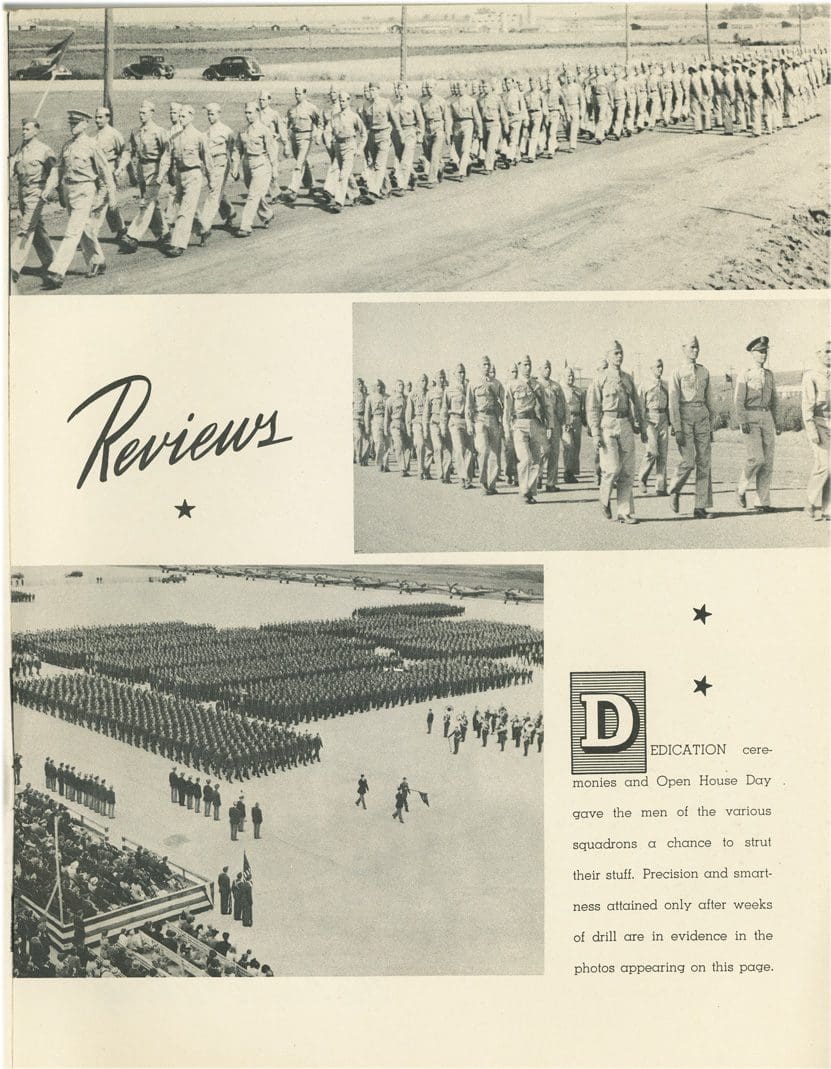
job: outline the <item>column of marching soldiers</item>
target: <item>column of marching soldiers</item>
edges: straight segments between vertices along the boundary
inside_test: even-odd
[[[223,121],[220,103],[206,104],[207,130],[194,127],[194,106],[172,101],[167,129],[156,123],[154,102],[144,99],[139,108],[139,124],[126,139],[112,126],[108,108],[95,110],[95,132],[87,133],[92,115],[74,107],[67,113],[71,136],[58,155],[41,139],[38,120],[27,118],[22,121],[22,143],[11,159],[20,212],[12,242],[11,273],[16,282],[34,246],[47,288],[60,288],[80,243],[89,278],[104,273],[106,263],[99,236],[105,220],[125,253],[134,253],[148,231],[169,258],[183,256],[194,234],[204,247],[217,219],[240,238],[250,237],[256,219],[264,229],[272,222],[277,199],[292,207],[303,190],[336,215],[347,204],[372,205],[390,195],[403,197],[421,187],[430,189],[446,177],[462,183],[474,171],[483,174],[555,157],[563,130],[565,151],[574,152],[580,140],[599,145],[663,126],[691,122],[694,134],[720,127],[727,136],[741,131],[755,137],[796,126],[818,115],[819,88],[829,80],[828,49],[785,49],[742,52],[714,62],[706,59],[567,67],[541,76],[450,83],[450,96],[440,96],[435,79],[425,80],[417,100],[403,81],[394,84],[392,100],[383,95],[379,83],[369,83],[356,110],[346,89],[329,88],[327,104],[320,110],[299,85],[285,117],[273,107],[267,91],[243,105],[244,125],[237,133]],[[44,205],[56,191],[67,214],[65,236],[55,252],[42,218]],[[139,189],[138,210],[128,226],[120,206],[119,184],[126,178]],[[312,145],[322,142],[329,157],[322,189],[316,188],[310,161]],[[239,225],[226,190],[241,177],[247,190]],[[280,150],[292,163],[288,187],[280,193]]]
[[[699,340],[694,336],[682,344],[682,362],[665,383],[663,359],[657,359],[639,387],[623,368],[624,347],[616,340],[604,357],[587,392],[577,385],[573,368],[566,367],[562,384],[552,378],[551,361],[545,360],[539,377],[533,375],[530,355],[513,366],[504,384],[497,379],[495,365],[484,355],[478,373],[469,379],[464,364],[456,365],[451,382],[442,368],[431,378],[424,372],[415,388],[397,379],[389,396],[382,380],[376,380],[371,393],[359,377],[353,392],[353,464],[368,466],[372,459],[379,473],[389,473],[391,455],[395,453],[401,477],[409,477],[413,464],[421,481],[437,478],[449,485],[454,471],[463,490],[474,489],[474,473],[485,496],[497,495],[499,478],[518,488],[520,503],[534,504],[539,491],[559,492],[558,471],[562,446],[564,483],[578,483],[583,428],[593,438],[601,512],[612,520],[612,495],[616,496],[616,520],[624,524],[636,524],[634,494],[636,482],[645,494],[654,471],[657,496],[668,497],[671,511],[679,513],[682,488],[695,472],[694,519],[712,519],[712,444],[717,416],[709,371],[699,361]],[[774,374],[767,366],[770,338],[761,335],[747,344],[751,365],[736,377],[733,409],[747,452],[737,480],[736,499],[739,508],[748,509],[748,495],[756,492],[756,512],[771,513],[771,483],[779,425],[779,403]],[[829,419],[831,415],[831,344],[817,351],[816,365],[802,373],[801,419],[815,461],[806,486],[807,516],[816,521],[829,520]],[[680,456],[673,478],[667,476],[669,438],[674,438]],[[647,447],[639,470],[636,463],[636,437]]]

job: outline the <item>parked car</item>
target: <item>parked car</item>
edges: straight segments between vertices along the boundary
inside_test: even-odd
[[[63,79],[72,78],[72,72],[64,66],[57,66],[53,71],[50,60],[46,56],[31,61],[27,67],[19,69],[15,72],[15,78],[19,80],[40,80]]]
[[[255,59],[244,56],[226,56],[220,62],[207,67],[203,72],[202,77],[207,80],[225,80],[229,79],[236,80],[257,81],[263,77],[262,69]]]
[[[122,76],[126,78],[142,79],[146,77],[170,79],[174,77],[175,71],[173,66],[166,62],[163,55],[141,55],[138,61],[128,65],[123,69]]]

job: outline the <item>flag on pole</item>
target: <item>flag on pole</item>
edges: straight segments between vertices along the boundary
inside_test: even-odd
[[[248,861],[246,852],[244,850],[243,859],[243,864],[242,868],[243,878],[246,882],[253,884],[253,876],[249,861]]]
[[[55,70],[60,63],[74,35],[74,31],[57,44],[53,46],[46,51],[45,56],[49,61],[47,69],[47,73]]]
[[[429,807],[429,803],[428,796],[427,792],[418,791],[419,796],[424,804]]]

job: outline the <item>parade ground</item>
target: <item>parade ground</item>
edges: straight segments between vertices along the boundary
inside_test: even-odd
[[[672,514],[668,497],[655,497],[654,474],[648,495],[642,493],[636,481],[635,499],[636,527],[608,521],[601,513],[594,470],[594,446],[583,433],[579,484],[562,485],[559,493],[540,492],[535,507],[526,507],[517,489],[500,480],[496,497],[485,497],[478,488],[464,492],[456,481],[449,487],[437,481],[402,480],[394,464],[389,474],[380,475],[374,467],[354,467],[355,550],[359,552],[425,552],[449,550],[507,551],[821,547],[828,546],[831,524],[812,522],[805,511],[805,483],[811,467],[811,455],[803,433],[787,432],[778,437],[771,500],[775,512],[767,514],[754,513],[755,495],[748,494],[748,509],[743,512],[736,500],[736,480],[747,450],[738,432],[718,431],[713,448],[713,521],[705,522],[692,519],[694,482],[691,477],[682,494],[679,515]],[[669,446],[668,473],[672,476],[678,463],[678,448],[671,439]],[[645,448],[637,441],[638,465]]]
[[[644,290],[699,288],[825,288],[828,284],[828,86],[820,94],[821,117],[770,137],[726,136],[718,129],[695,138],[690,125],[662,128],[598,146],[581,141],[575,153],[485,176],[474,174],[463,185],[446,179],[439,187],[330,215],[317,201],[301,195],[293,209],[279,205],[272,226],[243,241],[218,228],[204,249],[195,244],[175,263],[150,244],[131,256],[120,254],[113,235],[101,230],[108,271],[97,279],[85,280],[79,255],[60,293],[109,294],[265,292]],[[136,125],[138,104],[146,95],[156,103],[156,120],[165,124],[170,100],[181,100],[197,107],[197,125],[203,125],[202,105],[217,98],[223,106],[223,120],[236,130],[242,123],[242,102],[256,96],[260,86],[221,85],[177,77],[170,81],[115,84],[115,126],[126,132]],[[100,84],[55,82],[42,112],[43,138],[57,149],[66,138],[66,109],[70,106],[92,109],[100,102]],[[34,108],[43,90],[25,83],[11,85],[11,129],[16,137],[21,118]],[[43,292],[33,259],[16,288],[23,295]],[[65,213],[51,206],[45,217],[53,241],[63,234]],[[321,146],[310,155],[316,184],[321,186],[329,159]],[[125,188],[120,193],[128,220],[134,213],[137,191]],[[319,107],[330,84],[309,82],[309,96]],[[283,111],[291,88],[265,83]],[[230,199],[238,214],[245,195],[242,183],[231,183]],[[287,186],[292,163],[281,161],[280,183]]]
[[[450,703],[457,712],[503,704],[512,712],[538,714],[542,709],[542,669],[529,685],[429,703],[437,714],[431,736],[426,731],[427,703],[372,711],[308,724],[323,736],[322,762],[231,786],[223,782],[222,820],[218,823],[170,802],[168,760],[30,709],[14,708],[14,749],[22,755],[22,783],[44,790],[43,761],[48,756],[102,776],[115,785],[117,812],[109,827],[114,842],[122,835],[213,881],[225,864],[233,877],[241,868],[245,850],[253,873],[254,925],[249,929],[216,910],[199,918],[227,932],[239,952],[249,948],[278,975],[536,974],[543,970],[543,753],[479,743],[471,729],[457,756],[442,735],[441,712]],[[25,569],[26,588],[36,601],[12,605],[12,630],[171,619],[230,626],[277,620],[348,615],[356,606],[407,602],[393,592],[257,583],[198,575],[179,585],[146,582],[152,569],[86,569],[79,580],[64,578],[64,569]],[[467,605],[466,616],[542,625],[542,604],[505,606],[491,601]],[[254,842],[250,819],[237,843],[231,843],[226,809],[241,790],[248,808],[258,801],[264,813],[263,838]],[[396,787],[406,775],[412,790],[403,826],[391,819]],[[366,812],[355,806],[357,778],[364,772],[370,785]],[[74,811],[89,817],[91,811],[69,804]]]

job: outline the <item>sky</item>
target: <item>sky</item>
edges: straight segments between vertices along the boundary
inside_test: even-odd
[[[814,364],[816,353],[829,337],[827,305],[822,298],[792,296],[786,300],[754,295],[701,297],[694,293],[684,300],[503,301],[356,303],[353,336],[355,373],[368,381],[379,376],[389,385],[397,378],[414,381],[423,370],[449,369],[462,361],[472,376],[482,355],[488,354],[496,365],[498,378],[505,378],[509,365],[528,353],[535,368],[550,358],[555,378],[560,376],[566,362],[589,378],[615,339],[622,343],[625,355],[624,366],[639,377],[659,355],[668,370],[680,363],[682,342],[694,333],[700,341],[700,362],[716,375],[742,370],[752,364],[745,345],[760,334],[770,337],[769,367],[774,371],[798,371]]]

